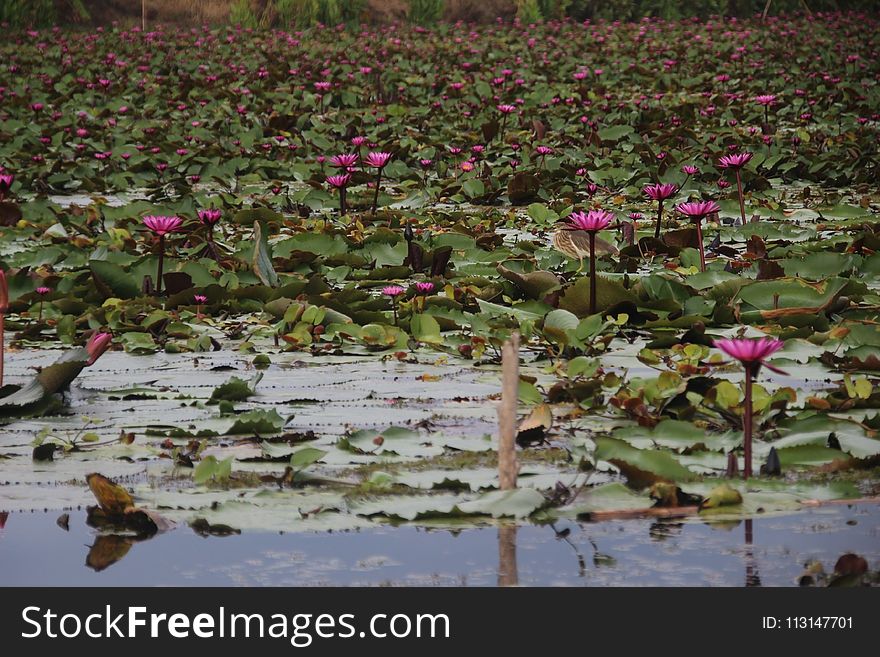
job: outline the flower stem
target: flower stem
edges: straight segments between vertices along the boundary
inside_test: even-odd
[[[655,228],[655,238],[658,239],[660,238],[661,226],[663,203],[662,199],[658,201],[658,211],[657,220]]]
[[[595,260],[595,232],[590,231],[589,234],[590,258],[589,279],[590,277],[590,315],[596,314],[596,283]]]
[[[752,377],[753,373],[751,365],[746,365],[745,370],[745,395],[743,421],[743,427],[744,441],[743,445],[744,451],[744,461],[743,478],[747,480],[752,477],[752,441],[753,419],[752,396]]]
[[[698,242],[700,258],[701,272],[705,272],[706,269],[705,264],[705,260],[703,240],[703,236],[701,224],[701,220],[697,220],[696,224],[697,238]]]
[[[382,171],[383,170],[379,169],[377,176],[376,186],[373,203],[372,214],[375,215],[377,211],[378,205],[378,200],[381,181]]]
[[[157,274],[156,291],[156,295],[161,295],[162,289],[162,281],[164,258],[164,235],[159,235],[159,250]]]
[[[340,194],[340,217],[345,216],[346,212],[346,205],[345,190],[344,186],[339,188]]]
[[[396,299],[392,299],[392,307],[393,311],[394,323],[396,327],[398,326],[398,322],[397,303]]]
[[[739,202],[741,213],[741,217],[743,226],[745,226],[746,222],[743,191],[740,169],[736,169],[736,176]]]

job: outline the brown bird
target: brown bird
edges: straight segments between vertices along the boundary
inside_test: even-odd
[[[584,258],[590,256],[589,243],[589,233],[585,231],[562,227],[555,232],[552,237],[552,245],[556,250],[573,259],[579,259],[578,273],[582,270]],[[616,255],[620,252],[614,245],[596,236],[595,241],[595,251],[597,256],[604,255]]]

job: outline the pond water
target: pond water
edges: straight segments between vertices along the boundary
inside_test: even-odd
[[[720,524],[691,520],[624,520],[593,523],[559,522],[555,526],[513,525],[459,528],[449,525],[437,528],[380,526],[356,531],[294,534],[253,532],[221,537],[201,537],[185,526],[121,549],[118,539],[104,538],[86,525],[84,512],[71,512],[67,532],[56,524],[57,513],[10,513],[0,534],[0,585],[169,586],[178,585],[223,586],[393,585],[400,586],[739,586],[796,586],[808,563],[819,563],[830,574],[838,558],[849,551],[861,555],[875,571],[880,557],[880,505],[858,504],[814,508],[794,514]],[[108,565],[110,552],[121,557]]]

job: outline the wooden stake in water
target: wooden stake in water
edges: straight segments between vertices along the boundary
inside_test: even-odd
[[[519,349],[520,337],[518,333],[514,332],[509,340],[505,342],[502,348],[502,396],[500,406],[498,410],[499,420],[499,441],[498,446],[499,480],[501,490],[511,490],[516,488],[517,482],[518,467],[516,454],[516,426],[519,380]]]

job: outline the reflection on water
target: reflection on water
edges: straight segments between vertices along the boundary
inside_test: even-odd
[[[57,523],[55,513],[0,513],[0,585],[98,585],[102,586],[185,585],[301,586],[305,585],[560,586],[650,585],[655,586],[795,586],[800,582],[843,583],[833,570],[842,562],[861,564],[859,558],[838,559],[849,552],[867,560],[868,573],[845,579],[845,583],[877,583],[880,564],[880,506],[869,504],[810,509],[794,515],[729,522],[704,523],[696,519],[638,519],[592,523],[560,522],[545,526],[504,524],[496,526],[435,528],[378,526],[368,530],[303,534],[246,533],[219,537],[199,535],[186,526],[146,539],[142,536],[103,534],[87,526],[84,512],[71,512],[67,523]]]
[[[745,571],[745,587],[760,587],[761,583],[757,565],[752,547],[753,545],[753,519],[746,519],[744,522],[744,539],[745,547],[744,551]]]

